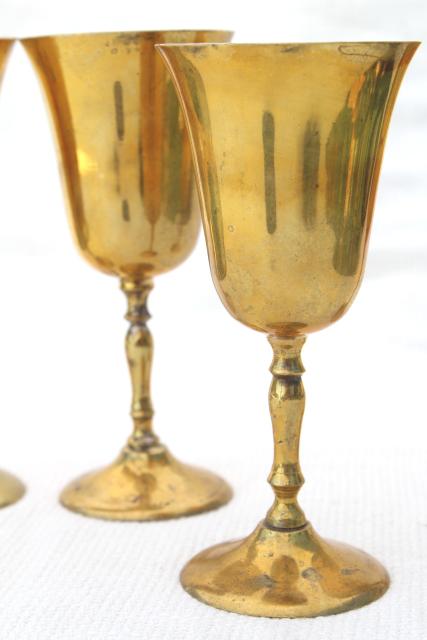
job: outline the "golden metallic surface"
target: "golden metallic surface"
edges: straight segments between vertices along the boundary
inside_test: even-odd
[[[25,493],[25,486],[19,479],[12,474],[6,471],[0,470],[0,508],[13,504],[21,498]]]
[[[127,320],[131,323],[125,342],[133,392],[131,414],[135,428],[119,458],[110,465],[74,481],[61,493],[61,501],[66,507],[86,515],[123,520],[149,520],[186,515],[218,507],[231,499],[231,490],[223,480],[211,473],[184,465],[176,461],[152,431],[153,410],[150,393],[150,379],[153,345],[148,326],[147,296],[152,287],[152,278],[177,266],[189,255],[196,241],[200,223],[193,187],[194,180],[189,142],[172,82],[154,48],[155,43],[227,41],[232,33],[219,31],[166,31],[158,32],[116,33],[31,38],[23,41],[43,84],[55,126],[69,204],[71,226],[80,251],[91,264],[104,272],[118,276],[128,302]]]
[[[34,64],[45,90],[55,125],[68,197],[71,226],[78,246],[84,257],[98,269],[123,277],[142,279],[162,273],[179,265],[193,249],[199,229],[199,215],[192,203],[192,180],[191,153],[174,88],[153,46],[158,42],[225,41],[232,35],[226,32],[194,31],[119,33],[31,38],[22,41]]]
[[[320,538],[308,523],[302,530],[287,531],[270,529],[265,523],[260,523],[253,533],[244,539],[221,544],[206,550],[194,557],[182,571],[181,580],[186,590],[201,601],[218,608],[242,614],[271,617],[311,617],[319,615],[334,614],[357,608],[377,599],[387,590],[389,580],[386,570],[374,559],[364,552],[347,545]]]
[[[272,376],[269,399],[274,439],[274,458],[269,480],[276,497],[264,520],[248,538],[207,549],[188,562],[181,575],[182,586],[192,595],[206,603],[233,612],[272,617],[307,617],[332,614],[357,608],[382,596],[390,582],[386,571],[376,560],[356,549],[320,538],[309,524],[296,498],[304,480],[299,463],[299,442],[305,399],[301,378],[304,371],[300,354],[307,333],[326,327],[343,315],[353,301],[362,277],[385,138],[394,102],[404,73],[418,43],[390,43],[348,43],[257,45],[162,45],[158,47],[173,78],[189,130],[202,208],[202,215],[213,281],[225,306],[234,317],[246,325],[267,333],[273,350]]]
[[[24,495],[25,491],[25,487],[20,480],[8,472],[0,470],[0,508],[14,503]],[[0,39],[0,85],[8,56],[13,46],[14,40],[4,39]]]
[[[61,503],[71,510],[89,516],[114,520],[159,520],[191,515],[217,508],[229,501],[231,497],[231,490],[223,480],[211,472],[179,462],[170,453],[164,445],[152,445],[145,451],[135,451],[127,446],[111,465],[83,476],[71,483],[61,494]]]
[[[231,314],[246,325],[268,333],[283,335],[305,334],[329,325],[343,315],[355,295],[362,274],[385,135],[394,100],[403,74],[416,47],[413,43],[336,44],[159,46],[177,83],[191,133],[199,181],[205,228],[214,283],[225,306]]]
[[[8,39],[0,39],[0,83],[2,80],[2,78],[7,59],[11,51],[12,47],[14,43],[14,40]]]

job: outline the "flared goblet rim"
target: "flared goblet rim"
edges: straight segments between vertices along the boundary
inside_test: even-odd
[[[418,46],[422,44],[422,41],[412,40],[389,40],[391,41],[382,40],[380,41],[324,41],[320,42],[316,41],[298,42],[286,42],[280,43],[276,42],[262,43],[264,42],[254,43],[238,43],[234,42],[220,43],[209,42],[205,43],[159,43],[154,46],[160,49],[163,47],[191,47],[197,48],[218,47],[218,46],[230,48],[263,48],[290,47],[309,47],[313,46],[317,47],[365,45],[369,46],[388,45],[414,45]]]
[[[156,35],[167,34],[183,34],[191,32],[210,34],[225,34],[232,37],[235,32],[228,29],[190,29],[167,29],[163,30],[159,29],[151,30],[134,30],[112,31],[69,33],[51,34],[53,33],[17,38],[0,38],[4,40],[18,40],[22,43],[51,38],[52,39],[78,39],[84,37],[115,37],[123,35],[126,36]]]

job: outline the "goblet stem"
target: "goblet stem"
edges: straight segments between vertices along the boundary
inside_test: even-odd
[[[341,543],[321,538],[307,521],[297,501],[297,494],[304,481],[299,464],[299,443],[305,400],[301,377],[304,371],[300,355],[306,336],[284,337],[268,336],[274,354],[271,369],[273,376],[269,398],[274,437],[274,459],[269,481],[275,494],[275,502],[264,519],[247,538],[223,543],[204,550],[187,563],[181,574],[181,583],[189,593],[203,602],[221,609],[251,615],[273,617],[308,617],[333,614],[360,607],[380,597],[388,588],[389,578],[385,569],[373,558],[364,552]]]
[[[214,509],[229,501],[232,494],[230,487],[221,478],[207,471],[184,464],[174,458],[167,448],[152,431],[152,421],[154,413],[151,401],[150,382],[153,351],[153,340],[147,325],[150,315],[147,308],[147,297],[153,286],[152,279],[137,279],[128,277],[121,280],[121,288],[127,296],[128,309],[125,317],[130,323],[126,338],[126,350],[132,385],[131,415],[134,426],[133,432],[117,459],[108,466],[87,474],[70,483],[61,494],[61,502],[69,509],[91,516],[116,520],[155,520],[177,517]]]
[[[275,500],[266,517],[266,524],[273,529],[293,530],[303,528],[307,523],[304,513],[298,503],[297,495],[304,481],[299,462],[299,445],[301,428],[305,404],[305,394],[301,377],[305,370],[301,362],[300,353],[306,338],[302,336],[284,338],[270,335],[268,339],[273,349],[273,360],[270,370],[273,375],[269,393],[269,405],[273,428],[274,444],[274,461],[268,480],[275,494]]]
[[[158,444],[158,439],[152,429],[152,421],[154,412],[151,400],[150,384],[153,353],[153,341],[151,333],[147,325],[150,316],[147,306],[147,298],[153,287],[152,279],[139,280],[121,279],[121,288],[127,297],[128,309],[125,318],[131,323],[127,333],[125,345],[132,386],[132,394],[131,415],[133,422],[133,432],[128,441],[127,445],[133,451],[144,451]]]

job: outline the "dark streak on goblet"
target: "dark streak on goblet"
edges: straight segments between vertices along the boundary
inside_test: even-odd
[[[302,176],[303,180],[302,199],[302,212],[304,223],[307,228],[313,227],[316,218],[317,208],[317,198],[319,183],[320,138],[318,123],[314,120],[308,120],[305,130],[303,144],[303,167]]]
[[[122,216],[124,221],[129,222],[130,220],[130,210],[128,201],[126,199],[122,201]]]
[[[123,96],[123,92],[122,85],[120,81],[115,81],[113,87],[114,85],[114,98],[116,118],[116,124],[117,136],[121,142],[124,138],[124,134],[125,130],[124,121]]]
[[[274,117],[270,111],[263,112],[262,128],[264,157],[264,175],[265,195],[266,217],[267,230],[270,235],[275,232],[277,223],[276,214],[276,199],[275,176],[274,150],[275,146],[275,126]]]

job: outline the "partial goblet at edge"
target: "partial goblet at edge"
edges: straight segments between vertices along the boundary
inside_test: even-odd
[[[20,499],[25,493],[25,486],[20,480],[9,472],[0,470],[0,508],[11,505]],[[15,41],[12,39],[0,39],[0,85],[2,80],[4,69],[6,65],[7,59],[11,51]]]

